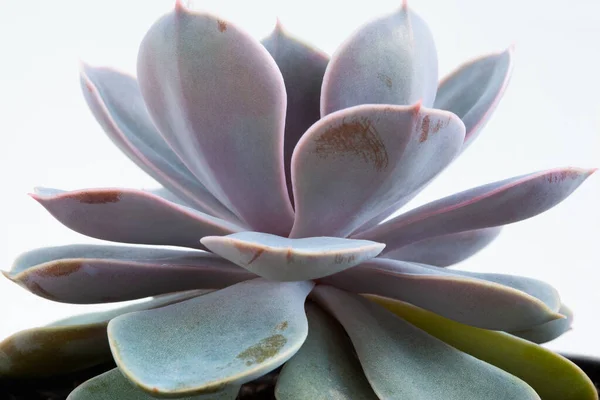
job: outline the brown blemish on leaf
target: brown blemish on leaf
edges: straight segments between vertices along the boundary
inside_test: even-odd
[[[78,193],[73,196],[73,198],[81,203],[88,204],[100,204],[115,203],[120,201],[121,193],[118,191],[105,191],[103,192],[90,193],[86,192]]]
[[[218,28],[219,32],[223,32],[227,30],[227,23],[225,21],[217,19]]]
[[[291,247],[290,249],[287,249],[286,255],[286,259],[287,263],[289,263],[293,262],[293,255]]]
[[[315,154],[321,158],[338,157],[343,156],[360,157],[367,163],[372,165],[377,171],[381,171],[388,167],[389,160],[388,155],[383,141],[369,119],[365,117],[356,118],[349,122],[343,121],[340,125],[332,126],[319,137],[316,141]]]
[[[30,291],[42,297],[49,299],[49,300],[58,301],[58,299],[54,296],[41,287],[37,282],[29,282],[28,285]]]
[[[558,173],[552,173],[548,175],[547,179],[549,183],[554,183],[561,182],[568,178],[573,180],[578,178],[579,174],[575,171],[561,171]]]
[[[48,268],[40,269],[37,273],[38,276],[45,277],[58,277],[67,276],[81,269],[82,266],[80,262],[76,261],[70,261],[62,262],[58,262],[53,264]]]
[[[259,249],[257,249],[254,254],[250,261],[249,260],[248,265],[251,264],[262,255],[265,250],[266,249],[261,248]]]
[[[272,357],[276,356],[286,343],[287,339],[282,334],[276,334],[264,339],[263,339],[256,344],[250,347],[239,354],[236,358],[244,360],[246,365],[250,366],[254,364],[261,363]]]
[[[377,73],[377,78],[383,82],[387,87],[391,89],[392,87],[392,82],[391,78],[387,75],[382,73]]]
[[[275,329],[279,331],[283,331],[283,330],[287,329],[288,325],[288,322],[286,321],[284,321],[277,325]]]
[[[428,138],[430,127],[430,118],[429,116],[425,116],[422,121],[420,130],[421,132],[419,139],[419,143],[425,142]]]
[[[354,262],[356,258],[357,257],[353,254],[346,257],[344,255],[340,254],[336,254],[334,258],[334,262],[335,264],[350,263]]]

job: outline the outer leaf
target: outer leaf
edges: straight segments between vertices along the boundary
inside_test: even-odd
[[[412,324],[458,349],[496,366],[525,381],[538,393],[543,400],[598,400],[598,394],[593,384],[580,368],[565,358],[533,343],[515,337],[505,333],[486,330],[464,325],[406,303],[381,297],[368,295],[367,298],[381,305]]]
[[[276,62],[284,80],[287,94],[287,107],[285,125],[284,152],[284,164],[289,196],[293,203],[293,194],[290,170],[291,159],[294,149],[300,138],[309,127],[320,118],[320,111],[319,107],[322,81],[329,57],[325,54],[291,36],[278,21],[275,30],[261,42]]]
[[[534,279],[495,274],[478,274],[419,265],[400,261],[378,258],[332,276],[321,279],[320,282],[332,285],[342,289],[357,293],[370,293],[407,301],[451,319],[467,324],[488,329],[503,330],[515,330],[528,329],[536,325],[564,317],[557,313],[560,302],[557,292],[547,284]]]
[[[328,286],[318,286],[313,293],[314,299],[339,320],[351,339],[366,376],[377,395],[383,399],[446,400],[509,399],[513,400],[540,399],[533,389],[519,379],[495,367],[456,349],[417,328],[378,305],[358,296]]]
[[[201,240],[203,244],[215,253],[252,272],[268,279],[280,281],[294,281],[315,279],[330,275],[352,267],[377,256],[385,246],[376,242],[354,240],[334,237],[318,237],[299,239],[292,239],[256,232],[242,232],[224,237],[205,237]]]
[[[111,356],[108,344],[106,329],[109,320],[119,315],[140,310],[160,307],[200,295],[206,291],[192,291],[163,296],[144,302],[107,311],[80,315],[57,321],[47,326],[21,331],[0,342],[0,377],[17,378],[37,378],[62,374],[90,367],[109,360]]]
[[[325,73],[321,96],[321,115],[324,116],[335,111],[362,104],[380,104],[407,105],[422,101],[424,106],[432,107],[436,94],[438,75],[437,55],[433,38],[425,22],[416,14],[404,5],[394,13],[375,20],[362,27],[346,40],[333,55]]]
[[[236,225],[200,212],[168,201],[151,193],[130,189],[107,189],[88,189],[57,193],[52,189],[36,193],[32,197],[43,205],[53,216],[70,229],[86,235],[101,239],[126,243],[181,246],[204,249],[198,239],[208,235],[226,235],[244,229]]]
[[[466,259],[477,253],[491,243],[499,234],[502,228],[500,227],[493,227],[444,235],[422,240],[400,248],[390,253],[386,254],[386,258],[420,263],[444,267],[450,266]]]
[[[570,330],[573,320],[573,313],[566,305],[561,304],[559,312],[567,318],[551,321],[531,328],[527,330],[508,332],[511,334],[536,343],[545,343],[555,339]]]
[[[587,170],[575,168],[562,168],[549,170],[516,177],[474,188],[424,205],[368,230],[352,236],[353,238],[370,240],[386,243],[386,249],[383,254],[390,253],[394,250],[409,244],[428,238],[447,234],[508,224],[532,217],[551,208],[569,196],[595,169]]]
[[[170,190],[200,211],[234,222],[239,220],[213,196],[193,175],[169,147],[154,126],[147,111],[136,80],[132,77],[107,68],[95,68],[82,64],[81,81],[84,96],[92,112],[113,143],[144,171]]]
[[[79,386],[66,398],[69,400],[152,400],[157,398],[140,390],[130,383],[117,368],[116,368],[90,379]],[[179,397],[180,400],[235,400],[241,386],[237,385],[226,386],[222,391],[209,394],[183,397]]]
[[[360,364],[353,354],[354,350],[341,326],[314,303],[307,303],[306,308],[309,327],[308,337],[299,351],[284,366],[277,380],[275,395],[278,400],[378,400],[365,377]]]
[[[442,80],[437,91],[434,107],[450,111],[459,116],[465,124],[466,132],[464,149],[475,139],[495,110],[507,87],[509,82],[513,64],[513,49],[512,47],[503,52],[487,55],[465,63]]]
[[[256,276],[215,255],[199,251],[185,251],[117,246],[89,245],[73,245],[60,247],[36,249],[18,257],[7,277],[31,292],[54,301],[83,304],[112,302],[136,299],[159,294],[185,290],[222,288]]]
[[[279,283],[258,279],[241,283],[196,299],[159,310],[126,315],[112,320],[108,328],[111,349],[118,367],[128,378],[145,391],[166,397],[175,397],[213,392],[227,385],[242,384],[263,375],[284,363],[300,348],[306,337],[308,328],[303,305],[306,297],[313,287],[311,282]]]
[[[459,153],[464,137],[464,124],[451,113],[423,108],[418,104],[413,106],[365,105],[349,108],[326,116],[311,127],[298,143],[292,159],[292,174],[296,207],[296,219],[291,233],[291,237],[324,236],[346,236],[390,206],[398,207],[411,198],[411,194],[437,175]]]
[[[178,3],[175,11],[163,17],[152,26],[141,44],[138,59],[138,73],[140,88],[152,119],[170,146],[195,176],[225,205],[255,230],[284,235],[288,233],[293,221],[293,212],[286,189],[283,161],[283,142],[286,94],[282,77],[274,60],[260,43],[233,25],[210,15],[191,13]]]

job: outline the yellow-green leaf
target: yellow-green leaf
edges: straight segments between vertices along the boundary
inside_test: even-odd
[[[465,325],[451,320],[404,302],[374,295],[364,295],[369,299],[377,303],[419,328],[458,349],[475,357],[498,367],[518,377],[530,385],[540,396],[542,400],[598,400],[598,394],[592,382],[579,367],[567,359],[536,344],[513,336],[503,332],[487,330]]]

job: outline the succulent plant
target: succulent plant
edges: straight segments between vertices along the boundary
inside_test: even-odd
[[[69,191],[41,188],[32,196],[63,224],[85,235],[114,242],[188,248],[183,249],[97,244],[36,249],[20,256],[6,276],[33,293],[54,301],[81,304],[106,303],[155,297],[123,308],[75,317],[13,335],[0,344],[0,377],[48,376],[79,370],[114,358],[118,368],[85,382],[70,395],[69,399],[235,398],[240,386],[282,366],[275,390],[277,399],[598,399],[592,383],[577,366],[537,344],[559,336],[571,327],[572,314],[551,286],[534,278],[446,269],[478,252],[497,236],[502,226],[540,214],[567,198],[594,170],[557,168],[490,183],[418,207],[386,221],[389,216],[412,199],[473,142],[496,107],[508,83],[512,66],[512,49],[470,61],[438,83],[437,56],[432,36],[425,22],[406,6],[361,27],[330,57],[290,36],[280,25],[261,43],[229,22],[209,14],[192,12],[177,2],[175,10],[155,22],[139,47],[137,79],[111,69],[82,66],[81,89],[94,115],[116,146],[165,188],[155,191],[110,188]]]

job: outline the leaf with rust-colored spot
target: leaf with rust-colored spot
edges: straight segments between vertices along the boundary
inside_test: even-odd
[[[459,153],[464,137],[464,125],[455,115],[443,111],[427,109],[418,104],[411,106],[371,105],[357,106],[330,114],[313,125],[297,144],[292,160],[292,174],[296,207],[296,217],[290,237],[329,236],[347,236],[387,208],[400,206],[410,199],[411,194],[435,177]],[[429,140],[422,140],[423,129],[428,129]]]
[[[165,397],[178,397],[210,392],[228,385],[243,384],[267,373],[284,363],[299,349],[306,337],[308,328],[304,308],[305,299],[313,287],[313,282],[272,282],[256,278],[171,307],[125,315],[112,320],[108,328],[110,344],[116,363],[125,376],[144,391]],[[287,325],[282,329],[283,320]]]

